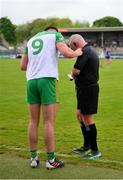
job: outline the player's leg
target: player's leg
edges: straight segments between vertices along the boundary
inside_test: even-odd
[[[37,167],[39,163],[37,152],[38,135],[38,130],[40,118],[40,98],[37,88],[37,80],[35,79],[33,80],[31,80],[27,82],[27,99],[29,106],[29,120],[28,131],[29,145],[31,153],[31,164],[30,162],[31,167]]]
[[[62,162],[57,160],[54,153],[55,149],[55,130],[55,124],[56,110],[56,100],[57,102],[56,93],[56,80],[52,78],[44,78],[43,80],[42,97],[42,108],[43,112],[44,126],[44,138],[47,154],[48,159],[46,163],[46,168],[51,169],[62,167],[65,164]]]
[[[44,139],[46,147],[47,152],[54,152],[55,148],[55,142],[54,131],[55,115],[55,104],[50,104],[48,105],[42,105],[43,114],[44,124]]]
[[[37,152],[38,136],[38,130],[40,119],[40,105],[38,104],[30,104],[29,107],[29,123],[28,130],[29,144],[31,155],[31,167],[37,167],[39,163]]]
[[[56,158],[54,153],[55,149],[55,134],[54,136],[55,130],[55,118],[56,104],[51,104],[47,105],[43,105],[42,107],[43,111],[44,127],[44,139],[47,153],[48,159],[46,163],[46,168],[51,169],[58,168],[64,166],[63,162],[62,161],[58,161]]]
[[[112,60],[110,56],[109,55],[108,64],[111,64],[112,62]]]

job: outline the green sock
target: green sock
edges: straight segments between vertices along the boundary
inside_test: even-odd
[[[37,156],[37,150],[33,150],[29,152],[31,152],[31,157],[34,158]]]
[[[49,160],[51,160],[55,158],[55,156],[54,152],[47,152],[48,161]]]

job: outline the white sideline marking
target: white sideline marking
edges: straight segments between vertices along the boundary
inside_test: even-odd
[[[110,160],[106,159],[108,160],[104,159],[94,159],[96,160],[92,159],[91,160],[91,161],[95,161],[107,163],[114,163],[123,165],[123,161]],[[78,154],[79,155],[73,155],[63,154],[55,153],[55,154],[60,156],[63,157],[76,157],[74,158],[78,157],[82,157]]]
[[[106,159],[96,159],[94,160],[90,160],[92,161],[96,161],[106,163],[114,163],[118,164],[123,165],[123,161],[110,160]],[[4,145],[0,145],[0,147],[5,147],[6,149],[15,150],[28,151],[27,149],[23,148],[15,147]],[[78,154],[74,155],[75,154],[71,155],[67,154],[55,153],[57,155],[63,157],[75,157],[76,158],[81,157],[79,154],[77,155]],[[45,151],[38,151],[38,153],[45,153]]]

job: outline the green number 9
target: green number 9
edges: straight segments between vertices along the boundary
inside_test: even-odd
[[[40,39],[35,39],[32,43],[33,50],[34,48],[35,50],[33,53],[33,55],[36,55],[40,53],[43,47],[43,41]]]

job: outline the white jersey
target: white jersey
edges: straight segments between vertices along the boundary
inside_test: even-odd
[[[27,80],[35,79],[39,78],[48,77],[52,77],[58,79],[58,75],[57,58],[57,54],[56,43],[59,42],[63,42],[64,40],[63,36],[58,32],[53,32],[46,31],[39,33],[30,39],[27,44],[28,62],[26,74]]]

